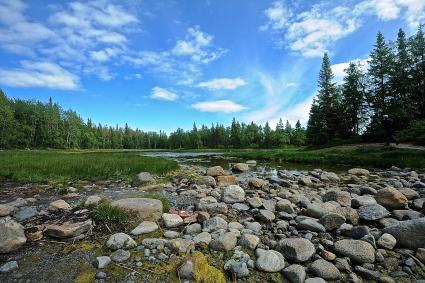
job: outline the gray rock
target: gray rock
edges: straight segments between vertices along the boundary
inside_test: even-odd
[[[243,203],[234,203],[232,206],[233,209],[239,212],[242,212],[247,211],[251,208],[249,206]]]
[[[349,192],[343,191],[331,190],[333,191],[328,191],[323,197],[323,201],[326,202],[330,201],[334,201],[338,202],[341,206],[350,207],[351,205],[351,196]]]
[[[297,264],[293,264],[285,268],[282,272],[285,277],[292,283],[304,283],[306,276],[305,268],[302,266]]]
[[[114,201],[111,204],[112,206],[119,207],[128,212],[135,215],[139,218],[143,220],[157,221],[161,218],[163,211],[163,206],[161,201],[156,199],[142,198],[128,198],[126,199],[122,199]]]
[[[251,234],[243,234],[240,239],[239,241],[239,245],[240,245],[243,247],[245,247],[252,250],[255,250],[260,241],[259,237],[256,236]]]
[[[177,227],[183,224],[184,222],[181,216],[174,214],[165,213],[162,215],[162,219],[166,228],[171,228]]]
[[[96,195],[91,195],[93,196],[89,196],[86,200],[84,204],[86,206],[94,206],[98,204],[102,199],[102,198]]]
[[[108,256],[101,256],[96,258],[96,264],[97,268],[104,268],[111,262],[111,258]]]
[[[95,279],[101,280],[105,280],[107,277],[107,273],[103,272],[97,272],[95,275]]]
[[[255,208],[258,208],[262,206],[262,202],[261,198],[257,197],[251,197],[253,198],[248,198],[247,201],[249,205]]]
[[[133,248],[137,246],[137,243],[128,235],[124,233],[117,233],[112,235],[111,235],[107,242],[106,241],[106,245],[109,249],[113,250],[124,249],[122,248],[128,249]]]
[[[144,221],[141,223],[129,233],[136,236],[138,235],[147,234],[155,231],[159,229],[159,226],[154,222],[148,221]]]
[[[327,231],[332,231],[337,229],[346,221],[345,217],[336,213],[329,213],[321,218],[319,221],[324,227],[326,230]]]
[[[297,224],[297,229],[299,230],[303,230],[317,232],[317,233],[326,232],[326,230],[324,226],[317,221],[313,219],[305,219]]]
[[[361,168],[353,168],[349,170],[348,169],[348,173],[353,175],[362,176],[369,176],[370,173],[369,170]]]
[[[186,234],[191,234],[189,235],[196,234],[197,234],[201,232],[202,231],[202,227],[201,224],[197,223],[194,223],[192,224],[188,226],[187,226],[185,230]]]
[[[260,221],[267,222],[272,222],[275,218],[275,214],[272,212],[266,209],[260,209],[262,210],[258,210],[254,215],[254,217]]]
[[[377,220],[383,218],[384,218],[390,214],[388,210],[384,207],[378,204],[373,204],[375,205],[369,205],[363,206],[359,208],[358,213],[360,218],[366,220]]]
[[[196,246],[208,246],[209,244],[212,240],[211,234],[210,234],[207,232],[202,232],[194,237],[193,240]]]
[[[363,263],[373,263],[375,260],[375,251],[372,245],[369,243],[361,240],[343,239],[344,240],[337,241],[334,246],[336,253],[348,257],[352,260],[356,262]]]
[[[9,215],[13,212],[14,208],[8,205],[2,204],[0,204],[0,217],[8,216]]]
[[[419,198],[419,193],[414,190],[410,188],[400,188],[399,191],[400,192],[409,200],[413,200]]]
[[[410,220],[419,218],[423,217],[423,214],[419,212],[412,210],[393,210],[392,212],[393,216],[399,220]]]
[[[288,213],[291,214],[295,213],[295,211],[293,207],[291,202],[290,201],[286,199],[281,199],[283,200],[279,200],[276,204],[276,210],[279,211],[283,211]]]
[[[212,218],[211,218],[203,222],[203,228],[207,231],[212,231],[220,229],[227,229],[228,223],[222,218],[217,216]]]
[[[199,185],[204,185],[212,187],[215,187],[216,185],[216,179],[215,181],[214,177],[210,176],[204,176],[202,177],[195,182]]]
[[[277,184],[282,187],[290,187],[291,185],[292,184],[288,181],[281,179],[277,177],[272,177],[268,179],[269,183],[272,184]]]
[[[351,200],[351,204],[353,208],[358,208],[364,206],[377,204],[377,203],[374,197],[369,195],[363,195],[361,196],[357,196]]]
[[[224,169],[220,166],[213,166],[215,167],[211,167],[207,169],[207,175],[210,176],[215,177],[223,175],[225,175],[225,173]]]
[[[0,266],[0,273],[6,273],[18,268],[18,264],[17,261],[9,261]]]
[[[278,251],[272,250],[268,250],[266,251],[262,251],[257,258],[256,263],[255,262],[257,269],[258,269],[262,271],[269,272],[278,272],[284,268],[285,267],[285,263],[284,256],[280,253]]]
[[[27,239],[25,235],[23,226],[7,217],[3,217],[5,218],[0,218],[0,253],[8,253],[16,250],[26,243]]]
[[[397,242],[397,241],[391,234],[385,233],[383,234],[382,234],[380,238],[379,238],[377,242],[378,246],[382,247],[386,249],[392,250],[395,246]]]
[[[211,241],[209,245],[211,249],[219,251],[229,251],[235,248],[237,243],[237,234],[234,232],[227,232],[220,236],[216,239]]]
[[[310,267],[310,271],[315,275],[327,280],[335,280],[340,279],[341,275],[339,271],[335,265],[323,259],[318,259],[312,263]]]
[[[336,206],[331,203],[327,202],[325,203],[314,203],[307,206],[307,209],[306,214],[309,216],[320,219],[323,216],[329,213],[335,212],[336,210]]]
[[[192,240],[179,238],[175,238],[177,239],[168,240],[167,245],[171,250],[179,253],[180,254],[184,254],[189,253],[195,249],[195,244]]]
[[[279,242],[277,248],[285,257],[287,259],[292,262],[305,262],[309,260],[315,253],[315,248],[313,244],[309,240],[302,238],[291,238],[287,239],[284,239]]]
[[[193,260],[186,260],[184,264],[179,268],[178,272],[179,276],[181,279],[192,280],[194,279],[194,265],[192,261]]]
[[[112,261],[119,262],[123,262],[129,259],[131,255],[129,251],[121,249],[118,249],[112,253],[110,257]]]
[[[141,172],[134,178],[132,182],[132,186],[136,186],[146,185],[151,183],[154,182],[154,178],[152,177],[150,173],[146,172]]]
[[[232,166],[232,171],[237,172],[245,172],[249,170],[249,168],[248,164],[244,163],[237,163]]]
[[[264,186],[266,182],[264,180],[257,178],[250,178],[248,181],[249,186],[256,188],[260,188]]]
[[[249,222],[245,223],[245,225],[246,229],[248,229],[254,232],[259,233],[261,231],[262,227],[260,223],[256,222]]]
[[[345,217],[347,223],[354,224],[352,225],[357,225],[359,221],[359,216],[357,210],[354,209],[350,207],[339,207],[337,208],[336,209],[336,213]]]
[[[222,198],[223,202],[232,204],[234,203],[243,202],[245,199],[245,192],[240,186],[236,185],[230,185],[224,189],[223,196]]]
[[[382,231],[385,233],[391,234],[397,241],[397,246],[413,249],[421,248],[425,248],[425,218],[421,218],[417,219],[404,221],[400,221],[398,224],[384,228]]]
[[[18,211],[13,216],[19,220],[23,220],[36,216],[38,213],[37,209],[34,207],[26,207]]]
[[[89,231],[92,227],[92,220],[88,220],[84,222],[74,223],[64,223],[60,225],[54,225],[56,224],[46,226],[45,233],[51,237],[60,238],[60,239],[73,238],[78,236]]]
[[[355,266],[355,271],[361,275],[363,277],[369,280],[375,280],[380,278],[381,276],[381,274],[379,272],[367,269],[361,266]]]
[[[177,238],[180,236],[180,233],[176,231],[175,231],[168,230],[164,232],[164,237],[168,239],[172,239]]]
[[[327,282],[323,279],[319,277],[313,277],[315,278],[310,278],[306,279],[304,283],[325,283]]]
[[[300,185],[307,186],[311,186],[312,184],[311,178],[307,176],[300,176],[298,180],[298,182]]]

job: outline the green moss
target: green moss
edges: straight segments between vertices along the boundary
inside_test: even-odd
[[[199,252],[194,252],[192,256],[192,260],[194,264],[194,282],[203,283],[227,283],[224,273],[216,268],[210,265],[205,255]]]
[[[101,244],[86,241],[82,241],[72,244],[70,244],[64,247],[62,251],[64,252],[62,253],[68,254],[75,251],[94,251],[98,249],[100,245]]]
[[[74,283],[90,283],[94,281],[95,275],[96,273],[93,271],[88,271],[80,274],[74,279]]]

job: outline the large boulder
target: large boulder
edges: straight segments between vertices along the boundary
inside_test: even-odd
[[[303,238],[287,238],[289,239],[284,239],[279,242],[277,248],[289,261],[296,262],[305,262],[309,260],[315,253],[315,248],[312,242],[307,239]]]
[[[113,206],[118,207],[130,213],[135,215],[139,218],[143,220],[148,220],[155,221],[160,219],[162,215],[163,210],[163,206],[160,200],[145,198],[129,198],[125,199],[122,199],[114,201],[110,204]]]
[[[132,181],[132,186],[136,186],[135,187],[149,184],[155,181],[154,180],[154,179],[149,172],[140,172]]]
[[[66,223],[59,225],[54,224],[46,226],[46,228],[45,233],[51,237],[63,239],[68,238],[73,238],[85,233],[90,230],[92,226],[92,220],[88,220],[84,222],[74,223]]]
[[[394,225],[384,228],[382,231],[391,235],[397,240],[397,246],[412,249],[425,248],[425,219],[423,216],[422,218],[414,219],[413,220],[401,221]]]
[[[20,247],[26,243],[27,239],[25,235],[23,226],[8,217],[0,218],[0,253],[8,253],[16,250]]]
[[[358,212],[360,219],[369,220],[369,221],[374,220],[378,220],[386,217],[391,213],[384,207],[378,204],[374,204],[372,205],[367,205],[363,206],[358,209]]]
[[[208,176],[216,177],[218,176],[225,175],[225,173],[224,169],[220,166],[216,166],[212,167],[209,167],[206,172]]]
[[[245,199],[245,192],[240,186],[236,185],[231,185],[224,189],[223,196],[222,198],[223,202],[232,204],[233,203],[243,202]]]
[[[344,240],[337,241],[334,246],[336,253],[350,258],[352,260],[359,263],[373,263],[375,260],[375,251],[372,245],[366,241],[349,239],[342,239]]]
[[[408,207],[408,201],[406,197],[400,192],[397,190],[393,188],[386,188],[379,190],[375,196],[376,201],[381,205],[390,210],[400,209],[404,209]]]

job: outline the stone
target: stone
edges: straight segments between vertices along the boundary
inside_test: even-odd
[[[385,233],[384,234],[383,233],[379,239],[378,238],[377,245],[386,249],[392,250],[395,246],[397,242],[397,241],[391,234]]]
[[[350,207],[351,205],[351,196],[349,192],[344,191],[330,190],[332,191],[328,191],[322,198],[324,202],[333,201],[334,201],[338,202],[341,206]]]
[[[207,176],[210,176],[215,177],[225,175],[225,173],[224,169],[220,166],[216,166],[212,167],[209,167],[206,172]]]
[[[264,250],[258,256],[255,264],[257,268],[261,271],[268,272],[278,272],[282,270],[285,266],[285,262],[284,257],[280,252],[273,250]]]
[[[71,207],[66,201],[59,199],[61,200],[58,200],[54,201],[49,204],[49,209],[54,210],[70,210],[71,208]]]
[[[86,200],[84,204],[86,206],[94,206],[98,205],[98,204],[102,199],[102,198],[96,195],[92,195],[94,196],[89,196]]]
[[[183,224],[183,221],[182,217],[177,214],[164,213],[162,216],[162,219],[164,223],[165,227],[170,228],[174,228],[179,226]]]
[[[232,171],[237,172],[244,172],[249,171],[249,165],[245,163],[237,163],[232,166]]]
[[[257,236],[250,234],[243,234],[240,239],[239,241],[239,245],[240,245],[243,247],[253,250],[255,250],[258,245],[260,242],[259,236],[258,238]]]
[[[296,226],[298,230],[303,230],[315,232],[319,233],[324,232],[326,232],[326,230],[324,226],[314,219],[305,219],[297,224],[297,226]]]
[[[247,211],[251,208],[249,206],[243,203],[234,203],[232,206],[233,209],[239,212],[242,212]]]
[[[257,161],[255,160],[249,160],[245,162],[246,164],[251,165],[256,165],[257,163]]]
[[[203,176],[195,182],[199,185],[203,185],[211,187],[215,187],[216,185],[216,180],[211,176]]]
[[[232,250],[236,247],[237,241],[237,234],[234,232],[227,232],[220,236],[216,239],[211,241],[209,245],[210,248],[214,250],[221,251],[228,251]]]
[[[262,227],[260,223],[256,222],[248,222],[246,223],[245,224],[245,228],[257,233],[259,233],[261,231]]]
[[[114,250],[123,249],[128,249],[133,248],[137,246],[137,244],[130,236],[126,234],[121,232],[122,233],[118,233],[111,235],[106,243],[106,245],[109,249]]]
[[[419,198],[420,196],[418,192],[410,188],[400,188],[398,191],[402,193],[408,200],[413,200]]]
[[[46,228],[45,232],[48,236],[61,239],[72,238],[79,236],[89,231],[92,227],[92,220],[88,220],[84,222],[74,223],[69,223],[67,222],[60,225],[53,224],[51,225],[46,226]]]
[[[304,283],[328,283],[325,280],[319,277],[313,277],[315,278],[310,278],[306,279]]]
[[[110,255],[111,260],[117,262],[123,262],[129,259],[131,255],[129,251],[121,249],[119,249],[115,251]]]
[[[379,190],[375,196],[376,202],[389,210],[402,209],[404,209],[408,207],[408,201],[406,197],[400,192],[397,190],[393,188],[385,188],[380,190]]]
[[[120,208],[127,212],[136,216],[140,219],[143,220],[156,221],[160,219],[162,215],[163,210],[163,206],[161,201],[156,199],[142,198],[129,198],[125,199],[122,199],[114,201],[111,204],[112,206]]]
[[[35,216],[38,215],[38,212],[36,208],[34,207],[26,207],[18,211],[14,214],[14,216],[17,220],[21,221]]]
[[[353,168],[349,170],[348,169],[348,173],[353,175],[360,176],[369,176],[370,174],[369,170],[361,168]]]
[[[0,266],[0,273],[6,273],[14,270],[18,268],[18,264],[17,261],[9,261]]]
[[[373,247],[370,243],[360,240],[346,239],[336,241],[334,247],[337,254],[348,257],[352,260],[359,263],[373,263],[375,260],[375,251]]]
[[[392,213],[393,216],[399,220],[408,220],[415,219],[423,217],[423,214],[419,212],[412,210],[393,210]]]
[[[394,225],[384,228],[381,232],[391,234],[395,238],[397,242],[397,246],[410,249],[425,248],[425,217],[417,219],[402,221]]]
[[[184,254],[189,253],[195,249],[195,245],[194,241],[187,239],[179,238],[175,238],[177,239],[172,239],[168,241],[167,245],[171,250],[179,253],[180,254]]]
[[[374,197],[369,195],[364,195],[360,196],[357,196],[351,200],[351,206],[354,208],[358,208],[362,206],[371,205],[377,204],[377,203]]]
[[[107,265],[111,262],[111,258],[108,256],[98,256],[100,257],[96,257],[96,264],[97,268],[101,268],[100,269],[107,267]]]
[[[240,186],[236,185],[231,185],[227,187],[224,190],[222,198],[223,202],[231,204],[235,203],[242,202],[245,200],[245,192]]]
[[[338,175],[336,173],[332,172],[327,172],[325,171],[321,173],[320,174],[319,178],[324,182],[333,182],[335,183],[340,181],[340,179]]]
[[[370,270],[361,266],[355,266],[355,271],[361,275],[363,277],[369,280],[374,280],[379,279],[381,275],[380,273],[376,271]]]
[[[140,172],[132,181],[132,186],[138,187],[139,186],[147,185],[154,182],[154,178],[152,176],[149,172]]]
[[[139,236],[137,235],[147,234],[155,231],[159,229],[159,227],[155,222],[149,221],[142,221],[137,227],[133,229],[130,233],[132,235]]]
[[[305,186],[311,186],[313,184],[310,177],[306,176],[300,176],[298,180],[298,184]]]
[[[317,276],[326,280],[336,280],[340,279],[341,275],[339,271],[335,265],[323,259],[318,259],[312,263],[309,269],[313,274]]]
[[[175,231],[168,230],[164,232],[164,237],[168,239],[172,239],[177,238],[180,236],[180,233],[176,231]]]
[[[260,221],[265,222],[271,222],[275,219],[275,215],[274,213],[270,211],[265,209],[260,209],[262,210],[258,210],[254,215],[255,218]]]
[[[320,218],[319,222],[323,225],[327,232],[328,231],[332,231],[337,229],[346,221],[345,217],[339,214],[335,213],[330,213]]]
[[[292,262],[298,262],[296,263],[304,262],[308,261],[315,253],[315,248],[312,242],[307,239],[301,238],[290,238],[281,240],[278,244],[277,250],[281,252],[285,257],[287,259]]]
[[[22,225],[7,217],[4,218],[0,218],[0,254],[5,253],[9,253],[18,249],[26,243],[27,239],[25,236],[24,229]]]
[[[272,177],[268,179],[269,183],[272,184],[277,184],[282,187],[290,187],[291,185],[291,183],[289,181],[281,179],[277,177]]]
[[[378,220],[387,217],[390,213],[386,208],[378,204],[372,204],[374,205],[369,205],[361,206],[358,210],[358,212],[360,219],[367,220]]]
[[[212,235],[207,232],[204,232],[200,233],[193,238],[193,240],[196,246],[208,246],[209,244],[212,240]]]
[[[13,207],[12,207],[8,205],[0,204],[0,217],[2,217],[10,215],[13,211],[14,210]]]
[[[261,188],[267,183],[263,180],[258,178],[250,178],[248,181],[248,185],[254,188]]]
[[[297,264],[293,264],[283,269],[282,274],[292,283],[304,283],[306,276],[305,268],[302,266]]]
[[[306,214],[309,216],[320,219],[323,216],[329,213],[334,212],[336,211],[336,207],[332,203],[326,202],[324,203],[314,203],[307,206]]]
[[[236,176],[232,175],[228,175],[230,176],[219,176],[215,178],[217,178],[217,182],[218,186],[226,186],[235,185],[237,184],[237,180]]]
[[[281,199],[283,200],[279,200],[276,204],[276,210],[279,211],[283,211],[287,213],[291,214],[295,213],[295,211],[293,207],[291,202],[290,201],[286,199]]]
[[[194,265],[192,260],[186,260],[183,265],[179,268],[178,272],[179,278],[187,280],[193,280],[194,278]]]
[[[203,228],[207,231],[212,231],[220,229],[227,229],[228,223],[222,218],[217,216],[212,218],[211,218],[203,222]]]
[[[262,201],[262,202],[264,209],[268,210],[272,212],[275,212],[276,201],[272,199],[265,199],[263,200]]]
[[[202,225],[198,223],[194,223],[192,224],[187,226],[185,230],[185,233],[191,235],[200,233],[202,230]]]
[[[340,207],[336,208],[336,213],[345,217],[347,223],[354,224],[352,225],[357,225],[359,222],[359,216],[357,210],[350,207]]]
[[[248,198],[247,201],[250,206],[254,208],[258,208],[262,206],[262,202],[261,198],[257,197],[250,197],[252,198]]]
[[[101,280],[105,280],[107,277],[107,273],[103,272],[97,272],[95,275],[95,279]]]
[[[249,270],[246,262],[240,261],[233,259],[229,259],[224,266],[224,269],[232,274],[232,276],[236,276],[236,278],[243,278],[248,276],[249,274]]]

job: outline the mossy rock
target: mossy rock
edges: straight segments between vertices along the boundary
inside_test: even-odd
[[[224,273],[216,268],[208,264],[207,258],[200,252],[194,252],[192,255],[192,260],[194,264],[194,282],[203,283],[227,283]]]

